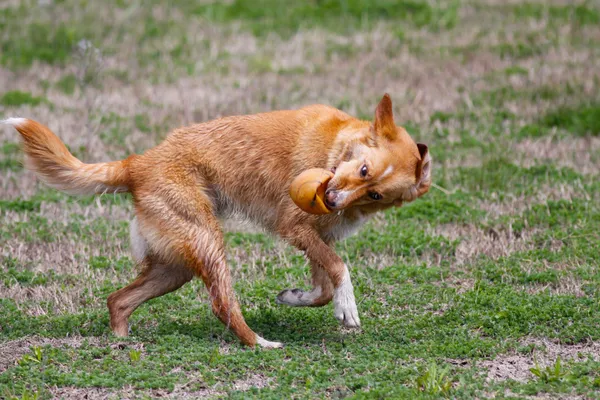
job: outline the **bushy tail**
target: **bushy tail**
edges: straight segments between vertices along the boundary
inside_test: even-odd
[[[59,138],[54,134],[47,127],[32,120],[21,118],[10,118],[0,122],[6,124],[14,126],[21,135],[22,139],[22,146],[25,153],[25,166],[34,172],[45,183],[51,187],[72,194],[79,194],[83,195],[125,192],[129,191],[129,177],[128,160],[91,164],[85,164],[73,156]]]

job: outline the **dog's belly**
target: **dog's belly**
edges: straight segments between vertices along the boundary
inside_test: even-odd
[[[223,220],[231,219],[236,220],[244,220],[260,226],[268,230],[273,230],[276,225],[276,214],[268,204],[259,202],[252,202],[248,204],[241,204],[219,190],[218,186],[213,186],[209,192],[213,201],[216,216]]]

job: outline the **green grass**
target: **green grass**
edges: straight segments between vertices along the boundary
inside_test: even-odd
[[[54,25],[37,23],[33,23],[25,26],[18,30],[14,31],[13,35],[0,40],[0,62],[5,65],[15,68],[31,66],[36,61],[52,64],[63,64],[70,58],[73,48],[78,39],[78,35],[73,29],[66,25]],[[0,10],[0,27],[14,25],[8,20],[21,18],[23,14],[20,12],[12,12],[11,8]]]
[[[77,78],[72,74],[68,74],[70,75],[66,75],[56,82],[56,87],[58,88],[64,93],[68,95],[72,95],[74,93],[77,86]]]
[[[34,96],[30,93],[17,90],[14,91],[8,91],[4,93],[0,96],[0,105],[7,107],[15,107],[27,104],[28,105],[36,106],[42,103],[47,102],[46,98]]]
[[[536,19],[549,18],[557,22],[569,22],[574,25],[581,25],[596,24],[600,22],[600,12],[597,8],[593,6],[593,3],[588,1],[580,4],[560,6],[556,5],[546,5],[542,3],[537,3],[524,2],[511,8],[515,16],[519,18],[529,18]]]
[[[545,115],[541,120],[541,124],[548,127],[558,127],[576,136],[584,136],[591,135],[596,136],[600,135],[600,104],[590,104],[577,107],[561,107]]]
[[[140,4],[116,0],[101,5],[81,0],[61,0],[45,5],[29,0],[0,9],[0,79],[8,85],[0,94],[0,119],[14,115],[36,118],[52,127],[78,158],[92,163],[146,150],[176,127],[225,115],[295,107],[316,102],[334,105],[362,118],[371,119],[375,103],[386,90],[393,96],[397,122],[404,124],[413,137],[428,144],[433,160],[434,185],[425,197],[378,215],[355,235],[335,245],[337,252],[350,267],[362,324],[360,332],[342,329],[334,318],[332,304],[321,308],[289,308],[275,304],[275,295],[285,288],[309,288],[310,270],[302,254],[262,232],[230,231],[224,235],[236,292],[248,324],[266,339],[284,342],[284,350],[245,349],[212,314],[207,293],[200,279],[140,307],[131,318],[131,336],[124,339],[111,336],[105,298],[134,279],[138,271],[130,255],[129,224],[133,211],[130,195],[71,197],[45,187],[23,169],[17,134],[10,128],[0,129],[0,399],[50,399],[65,393],[80,397],[137,398],[179,397],[388,399],[568,397],[600,398],[600,361],[587,346],[600,344],[600,179],[598,80],[594,76],[600,57],[592,38],[599,36],[600,8],[592,1],[563,6],[525,1],[511,5],[461,1],[323,0],[308,1],[150,2]],[[492,364],[507,357],[520,357],[523,379],[487,379]],[[77,43],[85,38],[102,54],[99,59],[83,59]]]
[[[458,21],[457,6],[458,2],[452,3],[445,9],[421,0],[398,1],[390,0],[369,1],[365,0],[325,0],[316,2],[302,1],[291,4],[274,0],[262,0],[257,3],[249,0],[236,0],[230,3],[212,3],[197,5],[187,10],[193,14],[220,23],[225,23],[237,20],[245,21],[249,29],[256,35],[260,36],[274,32],[287,36],[300,29],[307,29],[317,27],[346,31],[358,28],[367,28],[380,21],[401,21],[420,27],[428,27],[434,29],[442,29],[454,26]]]

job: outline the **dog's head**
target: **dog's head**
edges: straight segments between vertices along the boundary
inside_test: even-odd
[[[395,125],[390,96],[386,93],[376,108],[374,122],[368,126],[364,126],[349,134],[350,139],[340,149],[340,154],[331,162],[334,176],[328,185],[326,193],[326,204],[332,210],[340,210],[355,206],[361,206],[377,203],[384,207],[394,205],[398,206],[405,202],[413,201],[428,191],[431,183],[430,167],[431,159],[426,145],[414,142],[404,128]]]

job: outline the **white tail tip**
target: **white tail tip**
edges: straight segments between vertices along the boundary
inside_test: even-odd
[[[12,117],[14,118],[9,118],[4,120],[0,120],[0,124],[4,124],[11,125],[15,127],[16,127],[26,122],[27,120],[24,118]]]

